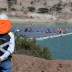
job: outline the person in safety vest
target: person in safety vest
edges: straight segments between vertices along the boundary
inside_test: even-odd
[[[12,72],[12,60],[11,62],[12,55],[14,51],[15,43],[14,35],[12,31],[11,33],[12,26],[12,23],[11,22],[5,14],[1,14],[0,17],[0,72]]]

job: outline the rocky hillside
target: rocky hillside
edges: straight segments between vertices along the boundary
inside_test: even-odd
[[[59,61],[61,60],[57,61],[53,60],[51,61],[38,58],[24,55],[15,55],[14,60],[13,58],[14,64],[14,72],[72,72],[72,61]]]
[[[35,18],[39,20],[39,19],[43,18],[43,21],[45,19],[49,20],[47,19],[51,19],[52,20],[53,19],[57,21],[59,20],[57,19],[66,19],[64,20],[69,19],[71,19],[72,17],[72,0],[17,0],[17,3],[15,4],[11,4],[11,7],[8,8],[10,8],[10,12],[8,12],[8,15],[12,16],[17,17],[27,18],[28,20],[28,18],[33,19]]]

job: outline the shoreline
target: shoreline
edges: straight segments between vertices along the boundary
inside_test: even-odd
[[[70,19],[64,20],[66,19],[59,19],[53,20],[43,19],[39,19],[35,18],[33,19],[29,18],[31,19],[25,18],[26,19],[21,18],[17,18],[13,17],[15,18],[11,18],[9,19],[15,23],[23,23],[28,22],[29,23],[36,22],[40,23],[38,22],[42,23],[40,22],[44,23],[45,22],[51,24],[60,23],[64,23],[64,22],[68,23],[72,23],[72,18]]]
[[[59,37],[63,37],[68,35],[72,35],[72,32],[64,34],[53,35],[44,37],[35,38],[37,39],[35,40],[40,40],[51,39]],[[32,39],[34,38],[29,38]]]

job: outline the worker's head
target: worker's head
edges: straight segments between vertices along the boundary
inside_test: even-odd
[[[12,28],[12,24],[10,20],[9,20],[7,15],[3,14],[1,14],[0,17],[0,34],[5,34],[10,32]]]

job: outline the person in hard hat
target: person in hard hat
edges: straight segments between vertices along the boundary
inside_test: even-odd
[[[12,31],[11,33],[12,25],[11,21],[7,18],[7,16],[3,14],[2,14],[0,16],[0,72],[12,72],[12,60],[11,62],[12,55],[14,51],[15,43],[14,35]]]

